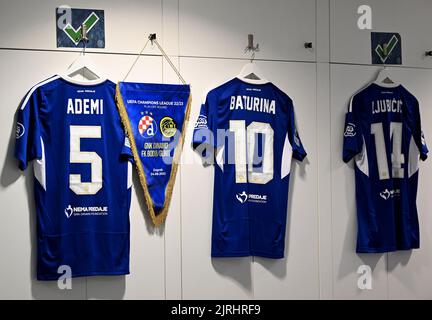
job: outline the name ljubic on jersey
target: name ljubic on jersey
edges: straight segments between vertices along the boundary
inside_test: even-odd
[[[372,101],[372,114],[384,113],[387,112],[398,113],[402,113],[402,111],[403,101],[399,99],[398,100],[394,99],[383,99],[385,100],[380,100]]]

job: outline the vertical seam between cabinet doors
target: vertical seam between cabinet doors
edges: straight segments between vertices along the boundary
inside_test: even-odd
[[[320,216],[319,201],[320,197],[319,192],[319,182],[320,184],[319,171],[320,155],[318,143],[316,144],[317,162],[316,168],[317,172],[316,195],[316,205],[317,227],[317,255],[318,266],[317,270],[318,288],[318,299],[321,299],[321,275],[320,277],[321,269],[321,261],[320,238],[321,233],[320,230]],[[318,49],[318,5],[317,0],[315,2],[315,40],[316,45],[315,56],[315,114],[316,127],[318,127]],[[316,130],[315,138],[317,143],[318,141],[318,130]]]
[[[330,206],[330,215],[331,249],[331,298],[334,299],[335,298],[334,287],[334,283],[335,279],[334,274],[334,253],[333,246],[334,248],[333,221],[333,208],[334,204],[333,197],[333,171],[332,167],[333,159],[333,154],[332,149],[333,145],[331,137],[332,137],[332,81],[331,83],[332,77],[331,61],[332,59],[332,35],[331,31],[332,11],[332,0],[329,0],[328,11],[328,40],[329,44],[328,53],[329,53],[328,60],[328,82],[329,84],[328,89],[328,93],[330,121],[330,125],[329,132],[330,136],[329,140],[330,146]]]
[[[167,299],[167,258],[166,233],[166,223],[165,223],[163,235],[164,241],[164,295],[166,301]],[[165,40],[164,42],[165,36],[164,31],[164,9],[163,11],[164,5],[164,0],[161,0],[161,27],[162,41],[162,45],[165,46]],[[161,61],[161,76],[162,84],[164,84],[164,60],[162,56]]]
[[[183,290],[183,236],[182,213],[182,202],[183,204],[182,197],[182,166],[179,171],[180,188],[180,211],[179,215],[180,215],[179,219],[180,229],[180,282],[180,300],[183,300],[184,293]],[[181,73],[180,42],[180,0],[177,0],[177,39],[178,69]],[[189,89],[192,90],[192,88]],[[187,128],[184,129],[187,130]]]
[[[387,290],[386,295],[388,301],[390,299],[389,282],[389,254],[387,251],[386,256],[386,273],[387,279],[386,288]]]
[[[333,223],[333,210],[334,206],[333,193],[333,171],[332,167],[333,159],[333,145],[331,137],[332,135],[333,122],[332,119],[332,81],[331,83],[332,75],[332,71],[330,63],[329,65],[329,73],[328,71],[329,77],[329,101],[330,123],[330,137],[329,141],[330,145],[330,211],[331,239],[331,291],[332,299],[336,298],[335,297],[334,288],[334,280],[335,282],[334,273],[334,252],[333,248],[334,244],[334,236],[333,232],[334,228]]]

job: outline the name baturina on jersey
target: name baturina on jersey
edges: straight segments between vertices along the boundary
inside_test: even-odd
[[[276,104],[275,100],[273,100],[262,98],[250,96],[243,96],[237,95],[239,96],[231,96],[230,103],[230,110],[239,110],[237,109],[259,112],[273,114],[275,114],[276,108]]]
[[[402,113],[402,111],[403,101],[399,99],[400,100],[394,99],[382,99],[384,100],[380,100],[372,101],[372,114],[384,113],[388,112],[397,113]]]
[[[68,99],[67,112],[67,114],[83,115],[103,115],[104,107],[104,103],[103,99]]]

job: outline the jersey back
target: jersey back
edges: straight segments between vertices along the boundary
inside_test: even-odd
[[[421,128],[418,100],[402,86],[398,84],[394,86],[372,83],[352,98],[346,118],[344,137],[343,159],[346,163],[355,157],[355,171],[358,225],[357,252],[384,252],[417,248],[420,244],[418,218],[416,204],[419,162],[420,158],[425,160],[428,152]]]
[[[37,276],[39,280],[51,280],[58,279],[60,266],[70,267],[72,277],[79,276],[129,274],[129,212],[131,191],[129,155],[130,151],[125,144],[125,136],[115,103],[115,84],[109,81],[85,85],[74,83],[58,76],[54,76],[32,88],[24,100],[18,111],[15,155],[22,170],[33,160],[35,178],[34,189],[37,218]]]
[[[288,192],[291,161],[293,156],[299,160],[303,160],[306,154],[296,129],[292,100],[273,84],[268,82],[245,81],[235,78],[209,92],[201,108],[201,112],[195,126],[193,142],[195,148],[207,157],[212,150],[215,163],[214,198],[212,232],[212,257],[259,256],[270,258],[282,258],[284,253]]]

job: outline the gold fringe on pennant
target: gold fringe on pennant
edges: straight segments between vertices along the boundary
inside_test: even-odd
[[[131,143],[131,147],[140,182],[144,192],[144,196],[148,211],[155,226],[157,227],[163,224],[166,220],[171,200],[176,177],[179,162],[183,147],[186,130],[186,126],[189,121],[192,99],[192,94],[190,92],[184,118],[180,140],[175,150],[170,178],[165,191],[165,200],[164,205],[161,211],[158,215],[155,214],[153,201],[148,190],[148,187],[144,171],[133,134],[133,132],[120,90],[119,84],[117,84],[116,91],[116,104],[127,136]]]

